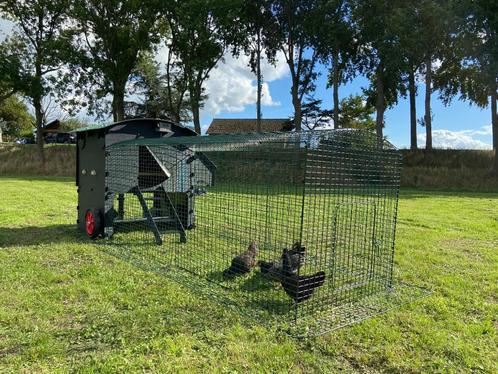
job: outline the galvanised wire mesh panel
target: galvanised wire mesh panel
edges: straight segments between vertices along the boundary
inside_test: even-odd
[[[365,300],[392,291],[394,240],[400,171],[400,156],[389,142],[381,142],[370,132],[355,130],[324,130],[311,132],[229,135],[202,137],[176,137],[157,139],[143,139],[115,144],[107,148],[106,163],[106,190],[105,233],[118,248],[131,248],[140,257],[183,269],[219,285],[220,292],[228,292],[232,300],[248,313],[286,322],[314,324],[317,333],[346,323],[344,318],[326,318],[341,310],[341,316],[354,315],[354,310],[343,312],[346,305],[358,307]]]

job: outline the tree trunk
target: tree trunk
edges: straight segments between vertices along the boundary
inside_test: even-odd
[[[192,117],[194,125],[194,129],[199,135],[201,134],[200,115],[200,104],[199,106],[200,96],[196,94],[195,89],[190,91],[191,93],[194,92],[194,93],[191,98],[191,103]]]
[[[497,90],[498,88],[495,81],[493,86],[491,92],[491,101],[492,123],[492,127],[493,147],[495,151],[495,157],[493,170],[493,174],[498,175],[498,124],[497,101]]]
[[[382,141],[383,137],[384,116],[385,108],[384,88],[383,77],[383,68],[381,64],[377,69],[376,80],[376,134],[379,141]]]
[[[201,134],[200,117],[199,107],[196,103],[192,103],[192,110],[194,126],[194,129],[196,133]]]
[[[417,147],[417,126],[416,103],[416,93],[417,89],[415,81],[415,72],[412,67],[409,72],[409,90],[410,112],[410,123],[411,145],[411,149],[416,151]]]
[[[33,104],[35,111],[35,119],[37,139],[37,147],[38,151],[39,159],[44,166],[45,164],[44,150],[43,146],[44,144],[43,131],[43,116],[42,103],[42,99],[40,95],[36,95],[33,98]]]
[[[293,80],[293,84],[291,89],[293,108],[294,106],[294,122],[295,130],[298,132],[302,131],[301,130],[302,116],[302,112],[301,103],[299,99],[297,83]]]
[[[262,115],[261,107],[262,91],[262,84],[261,61],[261,29],[259,29],[257,37],[256,60],[256,64],[257,86],[257,125],[257,133],[262,131],[261,121]]]
[[[41,163],[44,168],[45,164],[44,149],[43,124],[43,115],[42,100],[43,96],[42,77],[42,66],[40,58],[40,53],[37,53],[37,56],[35,60],[35,81],[33,87],[33,91],[32,96],[33,104],[35,111],[35,125],[36,127],[38,156]]]
[[[115,123],[124,119],[124,101],[125,89],[126,81],[122,82],[113,82],[113,98],[112,105],[113,119]]]
[[[172,99],[171,75],[170,71],[171,67],[171,54],[172,56],[171,50],[171,46],[170,48],[169,46],[168,51],[166,66],[166,81],[167,87],[166,85],[167,92],[168,98],[167,96],[169,106],[169,110],[172,112],[174,107]],[[175,120],[179,122],[179,114]],[[177,113],[175,113],[176,117]]]
[[[425,95],[425,111],[424,122],[426,129],[426,150],[432,150],[433,145],[432,144],[432,126],[431,105],[432,83],[432,64],[431,57],[428,57],[426,61],[426,73],[425,82],[426,86]]]
[[[338,91],[339,81],[339,74],[338,57],[338,53],[334,51],[333,56],[333,62],[332,60],[333,68],[333,80],[332,84],[333,88],[333,113],[334,129],[340,128],[339,121],[339,95]]]

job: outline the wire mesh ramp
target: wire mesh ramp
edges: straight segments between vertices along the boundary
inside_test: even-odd
[[[264,316],[265,320],[288,321],[301,331],[314,335],[378,314],[395,304],[399,293],[393,282],[393,260],[401,160],[395,148],[385,140],[381,142],[371,133],[358,130],[325,130],[297,133],[244,134],[201,137],[175,137],[155,139],[140,139],[113,144],[106,149],[105,235],[114,247],[114,252],[145,264],[152,263],[184,270],[209,282],[213,288],[191,278],[191,287],[229,300],[247,315]]]

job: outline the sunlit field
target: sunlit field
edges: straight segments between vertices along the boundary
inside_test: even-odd
[[[226,257],[195,257],[195,235],[202,235],[202,224],[197,232],[192,231],[182,253],[174,257],[165,252],[170,244],[178,241],[178,234],[168,234],[163,247],[156,247],[151,236],[141,237],[149,244],[134,247],[117,235],[113,245],[90,241],[76,230],[76,188],[70,179],[54,178],[46,179],[14,177],[1,177],[0,182],[0,264],[0,367],[1,371],[55,372],[78,371],[155,370],[168,372],[195,371],[245,372],[249,370],[273,372],[332,372],[342,370],[357,372],[380,371],[406,372],[463,371],[496,372],[498,359],[496,346],[498,278],[498,193],[465,193],[401,190],[396,239],[395,276],[398,280],[424,287],[432,291],[429,296],[379,316],[316,338],[298,340],[286,334],[272,324],[255,321],[246,316],[236,307],[220,302],[214,295],[220,287],[213,282],[211,290],[195,276],[176,270],[171,259],[186,265],[211,261],[214,274],[207,274],[219,283],[228,282],[217,278],[225,265]],[[256,274],[225,286],[233,289],[250,282],[251,287],[263,287],[258,300],[265,295],[281,301],[286,300],[278,284],[268,285],[259,281]],[[218,238],[206,236],[203,247],[219,245],[219,240],[229,246],[234,227],[227,225],[225,235]],[[197,219],[205,218],[200,203]],[[220,217],[210,216],[211,221],[221,225]],[[226,249],[236,254],[240,247]],[[252,204],[258,209],[265,205]]]

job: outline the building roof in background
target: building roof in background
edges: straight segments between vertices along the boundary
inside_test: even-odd
[[[225,134],[248,133],[257,132],[257,119],[225,119],[215,118],[211,123],[206,133],[209,135]],[[264,132],[287,131],[291,130],[292,127],[288,118],[277,118],[273,119],[261,119],[261,131]]]
[[[44,126],[42,130],[42,133],[58,133],[60,128],[60,121],[57,119],[53,121]]]

